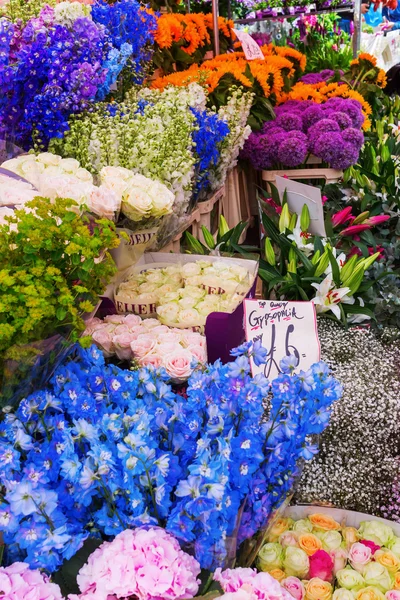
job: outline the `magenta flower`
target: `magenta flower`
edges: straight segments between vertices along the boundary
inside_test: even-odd
[[[378,216],[374,216],[370,217],[363,222],[368,225],[372,226],[380,224],[390,219],[390,215],[376,215]]]
[[[366,230],[370,229],[371,226],[367,224],[364,223],[350,226],[346,228],[340,232],[340,235],[343,236],[347,235],[348,236],[352,236]]]
[[[352,208],[353,207],[349,206],[336,213],[332,216],[332,223],[334,227],[341,225],[347,222],[347,221],[354,220],[354,218],[351,214]]]
[[[367,547],[371,549],[372,553],[373,556],[375,552],[380,549],[380,546],[373,542],[374,541],[366,540],[360,540],[360,543]]]

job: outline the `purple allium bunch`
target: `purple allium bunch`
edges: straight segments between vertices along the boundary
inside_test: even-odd
[[[314,84],[324,82],[334,77],[335,74],[333,70],[326,69],[318,73],[310,73],[305,75],[301,77],[300,81],[307,84]]]
[[[355,100],[339,98],[332,98],[322,105],[310,101],[291,100],[279,106],[275,110],[276,116],[275,120],[264,123],[261,131],[252,133],[248,139],[241,156],[249,160],[256,169],[282,168],[286,167],[290,168],[297,167],[304,164],[309,154],[314,154],[330,167],[338,169],[345,169],[357,162],[360,150],[363,144],[364,136],[360,129],[364,121],[361,104]]]

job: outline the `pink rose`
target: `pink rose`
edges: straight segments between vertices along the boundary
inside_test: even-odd
[[[205,347],[206,345],[206,341],[205,337],[198,333],[190,331],[185,331],[182,336],[183,341],[186,346],[194,345],[199,346]]]
[[[360,540],[360,542],[359,543],[371,549],[372,555],[374,555],[376,551],[380,549],[381,546],[380,546],[372,541],[368,540]]]
[[[289,546],[298,547],[298,535],[293,531],[286,531],[280,535],[279,539],[279,543],[285,548]]]
[[[114,353],[113,337],[111,333],[104,328],[102,328],[94,332],[92,336],[93,341],[96,343],[103,352],[106,357],[111,357]]]
[[[91,212],[101,217],[113,220],[120,208],[121,203],[116,194],[111,190],[102,185],[103,186],[97,187],[93,186],[92,190],[88,199],[88,207]]]
[[[83,335],[92,335],[94,331],[95,331],[103,327],[103,322],[102,320],[95,317],[85,321],[86,328]]]
[[[344,569],[347,563],[348,556],[347,551],[340,547],[336,549],[331,551],[330,550],[330,555],[333,560],[334,565],[333,568],[334,576],[340,570]]]
[[[154,353],[155,354],[148,354],[141,359],[140,360],[140,365],[144,367],[146,367],[151,366],[155,368],[159,368],[163,365],[163,361],[162,357],[158,354]]]
[[[146,334],[146,331],[141,325],[134,327],[128,329],[129,332],[131,336],[131,341],[133,341],[137,339],[140,335]]]
[[[143,326],[147,328],[147,329],[151,329],[155,327],[159,327],[160,326],[160,322],[156,319],[152,318],[147,318],[149,319],[143,319]]]
[[[124,317],[124,321],[123,322],[127,327],[131,329],[135,327],[139,326],[142,324],[142,320],[140,316],[132,314],[129,314]]]
[[[162,333],[157,336],[157,340],[159,344],[166,344],[173,343],[176,347],[180,346],[181,336],[178,335],[170,331],[167,333]]]
[[[157,345],[156,350],[159,355],[164,357],[173,353],[176,351],[181,349],[181,345],[174,343],[176,342],[171,342],[169,343],[165,343],[159,344]]]
[[[351,565],[355,570],[361,573],[366,565],[371,561],[372,557],[372,552],[371,548],[361,543],[355,542],[350,548],[348,557]]]
[[[167,372],[171,377],[180,379],[187,378],[191,375],[192,371],[191,366],[192,358],[192,354],[186,350],[182,349],[174,352],[164,358],[164,366]]]
[[[133,340],[132,335],[129,331],[128,333],[124,333],[119,335],[114,336],[113,341],[115,348],[115,352],[117,356],[120,360],[130,360],[132,357],[132,353],[131,344]]]
[[[400,590],[390,590],[386,592],[385,597],[388,600],[400,600]]]
[[[160,325],[151,329],[152,333],[158,336],[162,334],[167,334],[169,333],[169,329],[167,326],[163,325]]]
[[[128,333],[129,333],[129,327],[125,324],[121,324],[117,326],[114,331],[114,335],[122,335]]]
[[[191,345],[189,346],[188,346],[187,350],[191,352],[192,356],[201,363],[205,363],[207,359],[206,352],[205,348],[198,345]]]
[[[302,582],[296,577],[291,576],[284,579],[281,583],[282,587],[288,591],[295,600],[303,600],[305,593],[305,588]]]
[[[315,578],[319,578],[325,581],[331,581],[333,576],[333,569],[334,565],[333,561],[331,557],[326,551],[322,550],[317,550],[313,555],[309,557],[310,565],[309,573],[308,578],[311,579]]]
[[[150,334],[142,334],[137,337],[137,339],[131,342],[131,348],[135,358],[141,359],[147,354],[151,353],[154,349],[156,345],[155,338]]]
[[[124,322],[126,318],[124,315],[107,315],[104,319],[105,322],[107,323],[120,324],[124,323]]]

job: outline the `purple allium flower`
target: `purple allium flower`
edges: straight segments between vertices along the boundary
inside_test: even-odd
[[[341,134],[336,132],[330,132],[322,133],[319,137],[315,148],[313,152],[331,167],[338,169],[345,169],[357,162],[359,153],[357,149],[352,144],[345,142]]]
[[[357,129],[351,127],[342,132],[342,136],[345,141],[353,145],[358,150],[360,150],[364,143],[364,137],[363,132]]]
[[[334,71],[327,69],[326,69],[318,73],[310,73],[301,77],[300,80],[301,81],[307,84],[313,84],[327,81],[333,77],[334,77]]]
[[[337,122],[329,119],[325,118],[311,126],[308,131],[309,148],[312,153],[316,154],[318,148],[318,144],[319,138],[323,133],[334,132],[340,133],[340,128]]]
[[[276,124],[276,123],[275,119],[274,121],[269,121],[264,123],[261,130],[262,133],[274,134],[279,133],[284,133],[284,130]]]
[[[299,139],[297,135],[292,137],[292,132],[291,131],[281,143],[280,142],[278,153],[278,161],[287,167],[296,167],[302,164],[306,159],[308,152],[306,142]]]
[[[324,118],[324,113],[320,105],[316,104],[313,104],[305,110],[303,114],[303,121],[306,132],[309,128],[311,126]]]
[[[303,125],[302,119],[300,115],[293,112],[288,112],[278,116],[275,122],[278,126],[283,128],[286,131],[290,131],[295,130],[302,131]]]
[[[331,112],[328,118],[337,122],[341,130],[344,130],[349,128],[352,127],[352,120],[346,113],[341,111],[336,111],[338,112]]]
[[[255,169],[267,169],[277,162],[276,159],[280,143],[285,139],[287,135],[286,132],[273,134],[257,132],[250,135],[241,154],[241,158],[248,158]]]

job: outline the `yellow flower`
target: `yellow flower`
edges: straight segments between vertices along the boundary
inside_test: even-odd
[[[331,600],[333,592],[333,588],[331,584],[321,579],[316,577],[311,579],[306,585],[306,591],[305,600]]]
[[[394,589],[399,590],[400,590],[400,572],[398,572],[395,574],[394,583]]]
[[[376,588],[372,586],[367,586],[369,587],[363,588],[357,592],[355,596],[355,600],[384,600],[385,598],[384,594],[379,590]]]
[[[320,513],[316,513],[309,516],[309,519],[315,528],[321,530],[327,531],[334,530],[339,530],[342,526],[329,515]]]
[[[298,542],[299,547],[305,551],[308,556],[312,556],[316,551],[322,548],[322,544],[321,540],[311,533],[307,533],[299,535]]]
[[[281,582],[284,578],[285,580],[286,575],[284,571],[278,568],[277,569],[273,569],[273,570],[269,572],[269,576],[270,575],[279,582]]]
[[[281,534],[289,529],[293,523],[293,520],[289,518],[278,518],[274,523],[272,527],[269,532],[268,541],[271,542],[277,542]]]
[[[396,573],[400,568],[400,559],[391,551],[383,548],[376,551],[374,555],[375,561],[386,567],[388,571],[392,574]]]

